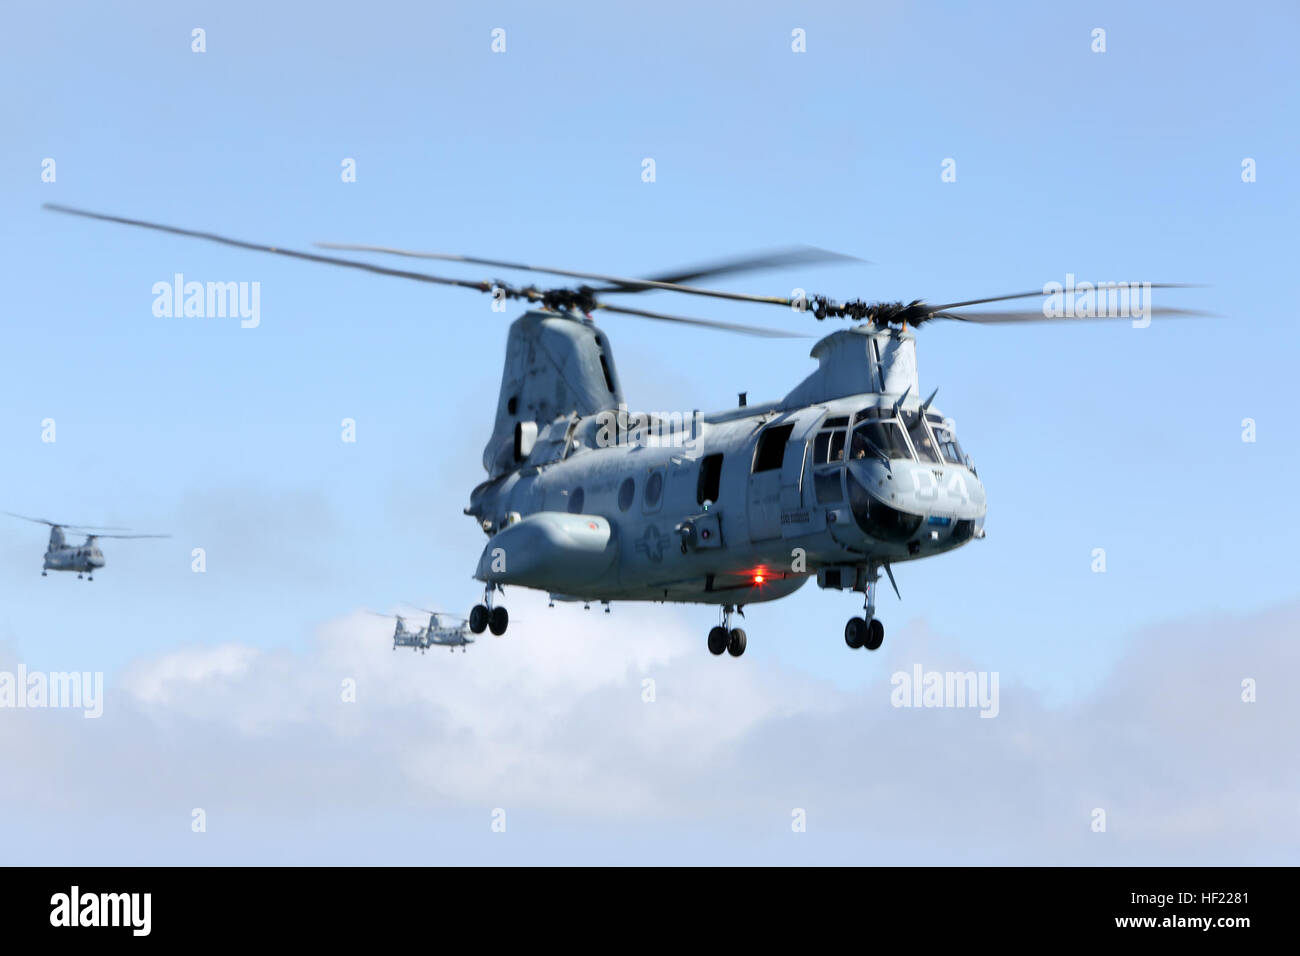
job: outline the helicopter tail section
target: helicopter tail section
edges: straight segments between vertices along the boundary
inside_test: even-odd
[[[618,408],[623,398],[608,339],[594,324],[570,313],[529,311],[514,322],[510,328],[494,429],[483,455],[483,465],[493,478],[511,471],[527,458],[536,433],[556,419],[575,413],[583,417]]]

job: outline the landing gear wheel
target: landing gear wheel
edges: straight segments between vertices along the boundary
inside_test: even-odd
[[[855,650],[862,648],[868,637],[869,625],[863,618],[853,617],[846,623],[844,631],[844,638],[848,647]]]
[[[508,613],[504,607],[495,607],[490,612],[488,622],[488,626],[494,636],[500,636],[506,631],[508,624]]]
[[[727,644],[727,650],[730,655],[734,657],[740,657],[745,652],[747,640],[745,631],[741,629],[733,629],[730,634]]]
[[[869,650],[873,651],[879,648],[883,642],[884,636],[884,625],[877,619],[873,619],[867,626],[867,632],[864,646]]]
[[[724,627],[716,626],[710,630],[708,637],[708,648],[711,654],[716,656],[721,654],[727,649],[728,643],[728,636],[727,631]]]
[[[471,611],[469,618],[469,622],[470,630],[476,634],[480,634],[488,627],[490,614],[489,609],[483,605],[477,605]]]

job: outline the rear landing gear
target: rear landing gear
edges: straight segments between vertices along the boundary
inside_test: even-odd
[[[708,648],[711,654],[719,656],[725,652],[736,658],[744,654],[747,643],[747,637],[745,631],[739,628],[732,629],[730,626],[733,609],[730,605],[722,607],[722,623],[710,630],[708,637]],[[739,611],[742,617],[744,611]]]
[[[475,634],[480,634],[489,629],[494,636],[500,636],[507,630],[509,618],[507,610],[503,607],[493,607],[493,593],[499,586],[488,585],[485,590],[484,603],[476,606],[470,611],[469,624],[471,632]]]

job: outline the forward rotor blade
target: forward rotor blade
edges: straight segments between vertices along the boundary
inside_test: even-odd
[[[597,303],[595,308],[608,312],[683,324],[761,337],[774,338],[801,339],[810,337],[803,334],[768,328],[710,320],[684,317],[613,305],[606,303]]]
[[[42,207],[52,211],[109,222],[139,227],[181,236],[201,239],[238,248],[269,253],[302,260],[340,266],[381,275],[400,277],[433,284],[465,288],[489,293],[493,287],[492,282],[455,279],[418,272],[388,268],[370,263],[293,250],[235,239],[214,233],[185,229],[147,221],[98,213],[53,203],[45,203]]]
[[[1107,315],[1091,316],[1047,316],[1040,310],[1025,310],[1023,311],[1004,311],[969,313],[956,313],[944,312],[931,314],[930,319],[948,319],[970,323],[985,324],[1047,322],[1064,323],[1080,321],[1093,321],[1123,318],[1138,318],[1138,316]],[[1150,307],[1144,311],[1144,316],[1157,317],[1217,317],[1216,313],[1199,310],[1168,307]]]
[[[1035,297],[1045,298],[1057,293],[1051,293],[1040,290],[962,301],[927,307],[932,313],[945,312],[950,310],[988,303]],[[1143,289],[1197,288],[1202,286],[1196,284],[1174,283],[1151,283],[1142,285]],[[1105,291],[1106,285],[1094,286],[1094,291]]]
[[[158,538],[168,538],[173,537],[169,534],[103,534],[93,533],[88,536],[98,538],[125,539]],[[82,533],[75,530],[74,533]]]

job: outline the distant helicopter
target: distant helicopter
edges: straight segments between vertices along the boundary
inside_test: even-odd
[[[396,623],[393,638],[393,649],[400,647],[408,647],[423,652],[432,646],[446,646],[452,653],[459,646],[464,653],[468,644],[474,643],[475,639],[463,619],[440,613],[416,608],[431,615],[426,626],[413,630],[407,629],[405,619],[402,615],[390,615],[371,612],[378,616],[395,618]],[[446,621],[461,621],[460,625],[449,625]]]
[[[700,278],[793,264],[849,259],[823,250],[798,249],[704,265],[649,279],[627,278],[473,257],[351,244],[319,243],[318,247],[546,273],[583,281],[575,287],[542,289],[494,281],[455,279],[318,253],[297,251],[144,221],[46,204],[55,211],[377,274],[489,293],[495,301],[520,300],[535,306],[510,325],[495,427],[481,458],[489,478],[472,490],[466,511],[488,537],[474,576],[485,584],[483,601],[470,612],[469,631],[504,633],[509,615],[493,598],[509,583],[550,593],[552,600],[689,602],[718,605],[721,622],[708,632],[708,651],[740,657],[748,636],[730,623],[745,605],[786,597],[814,577],[821,588],[864,593],[864,613],[847,621],[843,637],[849,649],[881,647],[885,628],[875,615],[877,585],[882,569],[898,594],[892,564],[946,553],[982,536],[987,499],[973,462],[958,443],[954,427],[919,387],[915,331],[937,319],[983,324],[1126,317],[1129,310],[1049,309],[1053,291],[1041,290],[944,303],[839,301],[821,295],[763,296],[688,285]],[[790,315],[848,319],[859,324],[823,337],[811,350],[820,365],[781,399],[751,406],[742,392],[738,407],[712,413],[628,414],[607,336],[590,319],[598,311],[768,337],[804,337],[782,330],[679,316],[611,304],[597,298],[656,290],[779,306]],[[975,306],[1036,297],[1049,299],[1039,310],[969,312]],[[1205,315],[1189,309],[1151,307],[1148,298],[1145,315]],[[1087,288],[1117,297],[1118,283]],[[1143,290],[1183,287],[1164,283],[1140,283]]]
[[[10,516],[49,526],[51,530],[41,575],[46,577],[49,570],[62,571],[76,571],[79,579],[84,576],[87,580],[93,580],[93,572],[106,564],[97,540],[101,538],[131,539],[136,538],[167,538],[171,535],[151,534],[129,534],[105,533],[128,530],[120,528],[97,528],[70,525],[8,512],[3,512]],[[80,546],[66,542],[65,533],[86,535],[86,539]]]

